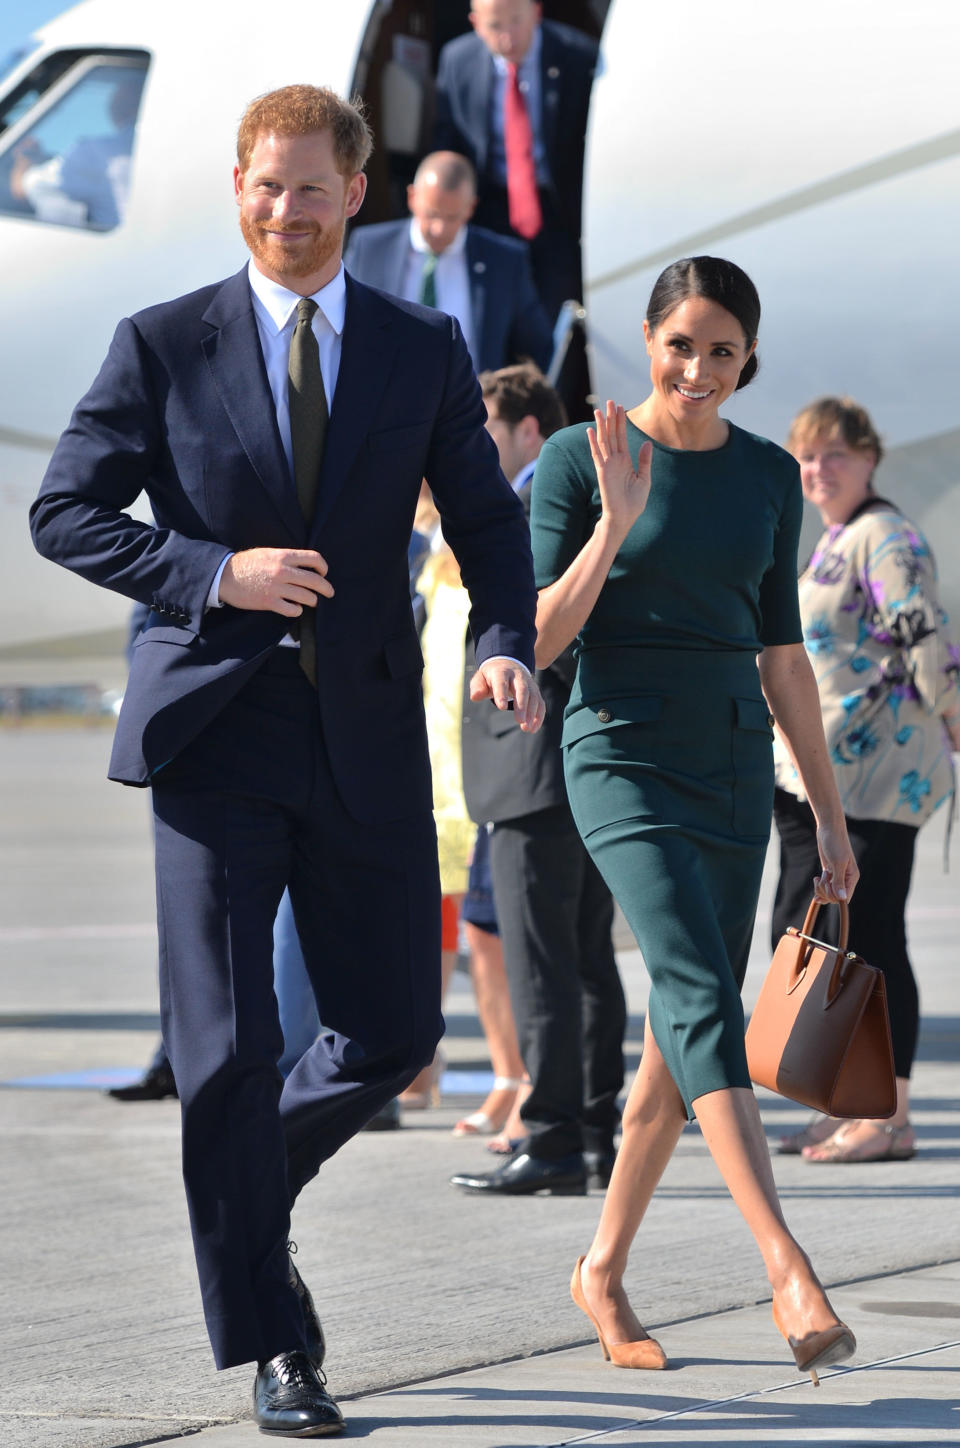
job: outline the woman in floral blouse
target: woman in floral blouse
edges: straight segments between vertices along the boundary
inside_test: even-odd
[[[926,540],[896,506],[875,494],[871,480],[882,455],[881,442],[866,411],[849,399],[823,398],[798,413],[786,443],[800,464],[803,495],[819,509],[825,529],[801,578],[799,588],[805,643],[818,681],[826,737],[861,878],[850,906],[850,946],[884,972],[890,1010],[897,1084],[897,1110],[891,1120],[842,1122],[825,1117],[781,1143],[781,1150],[819,1162],[906,1159],[916,1151],[908,1115],[909,1083],[920,1019],[917,988],[907,951],[904,916],[918,827],[955,792],[950,748],[960,749],[960,651],[950,645],[937,595],[935,562]],[[781,841],[781,869],[774,908],[773,939],[802,921],[818,868],[815,822],[789,755],[778,736],[775,818]]]

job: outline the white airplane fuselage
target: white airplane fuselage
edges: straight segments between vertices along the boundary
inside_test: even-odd
[[[954,243],[960,194],[954,67],[960,36],[960,10],[936,0],[917,0],[907,15],[898,0],[808,0],[804,6],[771,6],[768,0],[730,0],[722,7],[696,0],[678,9],[615,0],[607,14],[588,137],[584,209],[585,296],[594,392],[630,404],[644,396],[647,371],[640,324],[652,282],[669,259],[704,251],[732,257],[754,277],[763,302],[759,378],[728,406],[731,419],[780,440],[795,410],[828,391],[852,394],[869,408],[889,450],[877,483],[926,530],[938,556],[946,601],[960,618],[960,488],[957,483]],[[35,47],[0,83],[0,108],[46,56],[129,57],[146,68],[122,222],[107,231],[0,212],[7,369],[0,400],[0,653],[124,626],[131,602],[55,569],[33,553],[26,517],[55,441],[99,367],[118,318],[236,271],[246,261],[231,187],[236,123],[250,97],[296,79],[373,94],[397,137],[425,93],[402,47],[373,63],[379,27],[417,9],[351,0],[335,5],[276,0],[269,12],[237,0],[228,14],[183,0],[132,6],[125,0],[86,0],[38,32]],[[0,156],[50,100],[38,93],[0,138]]]

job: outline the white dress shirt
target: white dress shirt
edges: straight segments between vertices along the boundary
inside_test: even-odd
[[[251,258],[248,269],[254,313],[281,438],[290,470],[290,487],[294,489],[294,481],[288,398],[288,368],[290,347],[300,295],[266,278],[255,266]],[[333,280],[313,295],[317,308],[312,323],[319,350],[321,371],[328,402],[328,410],[332,410],[339,370],[346,309],[346,286],[342,264]],[[221,607],[218,592],[223,570],[232,553],[228,553],[223,559],[211,586],[207,602],[207,607]],[[279,642],[284,645],[298,647],[298,642],[287,635]],[[526,665],[512,659],[527,674]]]
[[[281,439],[289,468],[291,488],[295,490],[288,397],[289,353],[300,295],[267,278],[256,267],[251,257],[248,267],[253,309]],[[346,305],[346,286],[342,264],[336,276],[311,297],[318,305],[311,324],[318,344],[321,371],[329,412],[332,408],[339,370]],[[228,553],[223,559],[211,585],[207,600],[207,607],[221,607],[219,587],[223,571],[232,553]],[[298,646],[288,634],[281,643]]]
[[[469,277],[466,253],[467,229],[465,224],[447,249],[437,256],[434,277],[438,309],[455,317],[460,326],[469,350],[473,352],[474,332]],[[431,249],[423,237],[417,219],[411,218],[409,235],[410,247],[404,278],[403,296],[407,300],[416,302],[420,300],[423,268]]]

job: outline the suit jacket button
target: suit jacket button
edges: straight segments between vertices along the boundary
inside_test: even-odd
[[[604,707],[598,710],[597,717],[601,723],[607,723],[612,720],[613,716],[610,710]]]

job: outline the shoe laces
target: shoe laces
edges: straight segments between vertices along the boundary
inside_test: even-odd
[[[326,1378],[322,1370],[316,1368],[304,1352],[298,1351],[284,1355],[275,1365],[273,1370],[276,1377],[283,1386],[306,1390],[315,1389],[318,1379],[322,1388],[326,1386]]]

